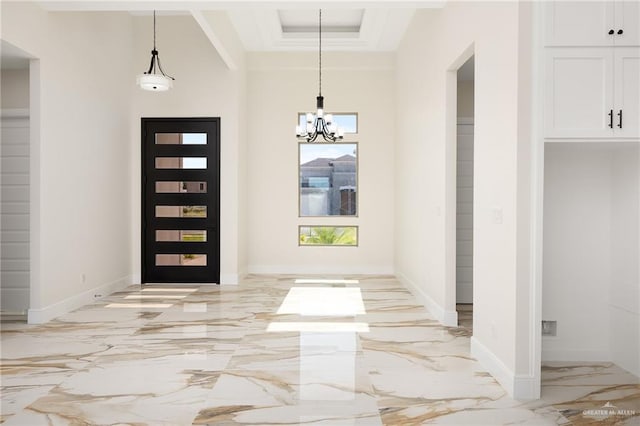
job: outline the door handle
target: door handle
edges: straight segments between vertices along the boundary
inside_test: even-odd
[[[619,118],[618,128],[622,128],[622,110],[619,110],[618,114],[617,114]]]
[[[613,128],[613,111],[612,108],[608,114],[609,118],[609,127],[612,128]]]
[[[615,33],[613,29],[610,29],[608,33],[609,35],[613,35]]]
[[[617,33],[619,35],[623,34],[623,30],[621,29],[619,29]]]

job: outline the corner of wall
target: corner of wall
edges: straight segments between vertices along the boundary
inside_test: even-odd
[[[395,272],[397,277],[403,285],[408,288],[411,292],[425,307],[435,318],[438,321],[445,326],[452,327],[458,327],[458,316],[457,311],[453,311],[447,310],[436,302],[421,288],[415,283],[403,274],[399,272]]]
[[[510,369],[492,352],[473,335],[471,338],[471,354],[498,382],[507,392],[512,398],[523,401],[529,400],[538,399],[540,394],[540,383],[538,378],[534,376],[524,375],[517,375]]]

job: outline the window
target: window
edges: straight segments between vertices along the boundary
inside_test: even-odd
[[[332,143],[310,144],[301,141],[299,145],[299,216],[304,217],[343,216],[357,216],[357,143]]]
[[[326,226],[299,226],[299,245],[304,246],[358,246],[358,227],[354,226],[344,226],[340,227]]]
[[[332,113],[334,122],[337,126],[342,128],[346,134],[358,134],[358,113]],[[304,128],[306,128],[306,113],[299,113],[299,125]]]

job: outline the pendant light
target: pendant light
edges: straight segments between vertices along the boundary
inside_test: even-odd
[[[156,47],[156,12],[154,9],[153,16],[153,48],[149,70],[137,76],[137,83],[143,90],[156,91],[166,91],[171,89],[174,78],[165,74],[161,66],[159,56]],[[157,73],[158,70],[161,73]]]
[[[323,103],[324,99],[321,92],[322,86],[322,11],[320,8],[319,13],[319,23],[318,27],[319,39],[319,93],[317,97],[317,110],[316,114],[310,113],[306,113],[306,126],[297,125],[296,130],[296,137],[307,142],[316,142],[320,134],[325,142],[334,142],[343,139],[344,134],[343,129],[337,127],[333,120],[332,114],[324,114],[324,108]]]

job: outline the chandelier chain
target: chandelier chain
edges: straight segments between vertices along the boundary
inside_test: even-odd
[[[153,49],[156,50],[156,12],[154,9],[153,14],[153,30],[154,28],[153,35]]]
[[[322,9],[320,9],[319,12],[319,96],[323,95],[322,94]]]

